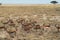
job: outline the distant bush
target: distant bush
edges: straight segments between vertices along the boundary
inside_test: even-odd
[[[1,6],[3,4],[1,3],[0,3]]]
[[[51,1],[50,3],[55,4],[59,3],[56,1]]]

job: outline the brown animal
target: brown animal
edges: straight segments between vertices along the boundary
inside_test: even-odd
[[[44,23],[41,27],[41,28],[43,32],[46,28],[50,28],[50,24],[46,24]]]
[[[40,29],[42,27],[39,25],[35,25],[34,29]]]
[[[34,27],[37,22],[38,21],[36,21],[31,21],[31,23]]]
[[[8,24],[8,20],[4,21],[1,21],[1,23],[6,24]]]
[[[29,32],[32,27],[31,23],[25,23],[27,24],[23,24],[22,27],[24,30],[24,31]]]
[[[14,27],[5,27],[5,29],[13,39],[14,36],[16,36],[16,31],[18,30]]]
[[[25,20],[22,18],[20,18],[16,20],[18,23],[21,23]]]
[[[45,24],[47,25],[43,24],[43,26],[48,28],[49,26],[50,28],[50,24]]]
[[[38,29],[41,29],[41,27],[38,23],[38,25],[35,25],[34,28],[36,31],[36,33]]]
[[[6,26],[2,26],[1,28],[0,26],[0,29],[6,28],[4,27]]]
[[[60,27],[57,27],[59,33]]]
[[[9,19],[8,23],[10,27],[11,26],[15,26],[15,24],[12,19]]]
[[[57,23],[55,26],[58,30],[59,33],[60,27]]]
[[[32,27],[30,22],[29,24],[27,21],[26,22],[24,18],[22,21],[21,19],[22,28],[25,29],[23,30],[28,32]]]

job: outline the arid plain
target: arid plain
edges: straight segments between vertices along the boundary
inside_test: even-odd
[[[32,5],[27,4],[25,5],[0,5],[0,40],[60,40],[60,4],[55,4],[57,5],[51,4],[35,4],[37,5],[32,4]]]

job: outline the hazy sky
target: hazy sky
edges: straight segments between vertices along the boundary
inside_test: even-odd
[[[0,1],[0,3],[5,4],[48,4],[51,3],[49,2],[53,0],[1,0]],[[55,0],[59,2],[60,5],[60,0]]]

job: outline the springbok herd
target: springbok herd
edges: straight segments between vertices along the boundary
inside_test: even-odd
[[[29,6],[25,5],[21,5],[17,4],[19,5],[0,5],[0,40],[60,40],[60,4],[56,5],[50,5],[46,4],[48,5],[42,5],[44,4],[40,5],[35,4],[37,5],[27,5]]]
[[[56,23],[39,23],[36,20],[33,19],[23,18],[22,17],[15,17],[15,18],[12,17],[12,18],[9,17],[9,18],[5,18],[3,17],[1,18],[1,20],[0,20],[0,40],[30,40],[31,39],[31,37],[35,37],[33,35],[36,35],[36,37],[44,36],[44,35],[55,34],[55,33],[60,33],[60,24],[56,24]],[[40,40],[40,39],[33,39],[33,40]],[[45,39],[41,39],[41,40],[45,40]],[[29,37],[30,39],[27,39]],[[3,38],[3,39],[2,39]],[[46,39],[47,40],[47,39]]]

